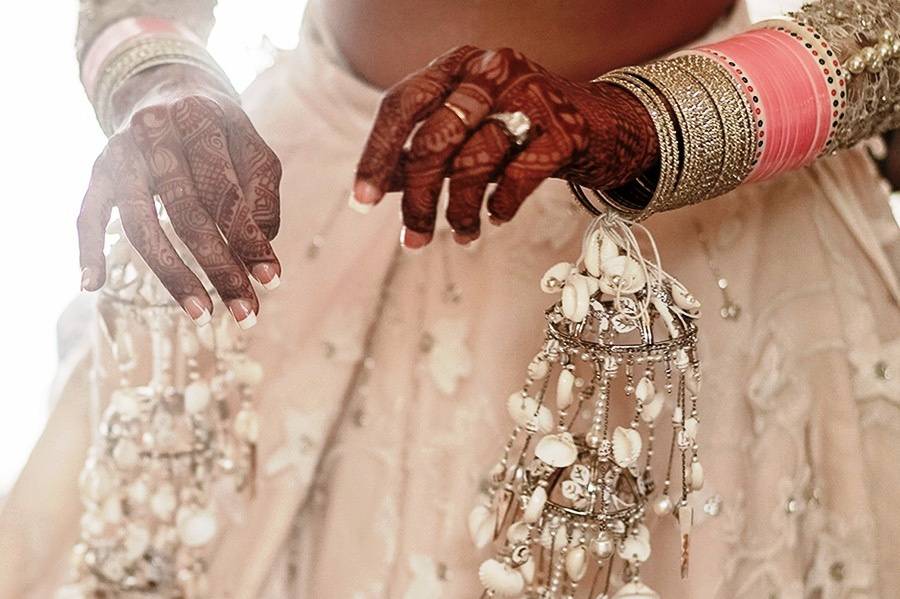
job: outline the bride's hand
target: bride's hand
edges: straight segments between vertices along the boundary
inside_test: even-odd
[[[214,306],[199,279],[183,262],[160,226],[153,197],[158,195],[177,235],[191,252],[240,325],[245,328],[253,324],[260,305],[248,276],[248,272],[268,289],[276,287],[282,270],[269,242],[279,228],[279,186],[282,165],[260,137],[241,108],[216,79],[201,69],[186,65],[166,65],[131,78],[117,92],[112,101],[119,126],[95,164],[78,220],[83,289],[98,290],[105,281],[104,235],[112,207],[117,207],[126,237],[179,304],[200,324],[208,320]]]
[[[565,177],[598,190],[623,184],[653,164],[657,156],[656,138],[651,118],[634,96],[619,87],[603,83],[575,83],[549,72],[513,49],[488,51],[462,46],[440,57],[425,68],[403,80],[387,91],[357,169],[354,193],[356,201],[366,205],[376,204],[386,192],[402,188],[403,244],[414,249],[428,243],[432,238],[440,189],[445,177],[450,177],[447,218],[459,243],[467,243],[479,237],[481,205],[488,182],[498,180],[498,186],[486,202],[494,225],[511,220],[525,198],[547,177]],[[526,143],[518,148],[499,121],[488,118],[491,114],[522,111],[532,123]],[[408,137],[421,120],[408,148],[403,149]]]

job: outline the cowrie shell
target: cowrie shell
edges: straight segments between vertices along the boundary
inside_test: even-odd
[[[612,599],[660,599],[660,595],[646,585],[639,581],[633,581],[624,585],[613,595]]]
[[[475,547],[480,549],[487,546],[493,539],[497,523],[497,513],[484,505],[478,505],[469,513],[468,524],[468,528],[470,536]]]
[[[510,395],[507,401],[507,408],[511,417],[516,424],[524,428],[539,431],[546,434],[552,431],[553,427],[553,416],[551,410],[543,404],[539,406],[537,401],[533,398],[529,396],[523,397],[521,392],[517,392]]]
[[[571,434],[569,433],[562,433],[558,434],[550,434],[543,437],[538,443],[535,449],[535,456],[543,462],[554,468],[564,468],[570,466],[576,461],[578,452]]]
[[[602,275],[600,279],[600,289],[606,293],[613,295],[617,293],[633,293],[643,288],[646,284],[646,278],[640,264],[633,257],[622,255],[618,255],[607,260],[601,265]]]
[[[584,576],[587,570],[586,550],[582,547],[576,547],[568,552],[566,556],[565,566],[566,572],[573,582],[579,582]]]
[[[652,400],[644,405],[641,413],[641,417],[644,422],[650,423],[655,421],[661,412],[665,402],[665,396],[663,391],[656,391]]]
[[[528,523],[535,523],[539,518],[547,499],[547,493],[545,488],[539,486],[534,489],[527,503],[523,514],[522,521]]]
[[[635,396],[642,404],[653,398],[655,394],[655,387],[653,381],[645,375],[639,381],[635,389]]]
[[[571,405],[573,398],[573,393],[575,378],[573,371],[569,368],[563,368],[559,373],[556,398],[557,405],[560,410],[565,410]]]
[[[516,570],[505,564],[493,559],[489,559],[482,563],[479,569],[479,579],[485,589],[503,597],[513,597],[521,594],[524,589],[524,580],[521,574]]]
[[[546,293],[556,293],[560,292],[573,269],[573,264],[566,262],[560,262],[551,267],[546,271],[541,280],[541,290]]]
[[[640,456],[642,445],[642,440],[639,432],[632,428],[617,427],[614,431],[612,440],[614,461],[622,468],[627,468],[635,464]]]

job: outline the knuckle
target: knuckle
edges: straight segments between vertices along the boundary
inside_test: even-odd
[[[180,97],[172,101],[170,105],[171,115],[177,119],[182,119],[198,113],[220,120],[224,120],[225,116],[225,112],[222,106],[214,99],[206,95],[198,93],[192,93]]]
[[[396,114],[402,103],[403,92],[405,86],[401,83],[394,86],[387,91],[382,98],[379,105],[379,119],[389,115]]]
[[[129,127],[137,131],[142,131],[146,129],[157,125],[166,119],[166,113],[163,107],[159,106],[147,106],[137,110],[129,117]]]

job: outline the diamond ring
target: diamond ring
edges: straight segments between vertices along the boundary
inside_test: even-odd
[[[518,146],[524,145],[528,139],[532,124],[530,119],[527,115],[520,111],[513,112],[502,112],[489,115],[487,119],[494,120],[498,122],[502,125],[505,132],[510,138],[513,143]]]

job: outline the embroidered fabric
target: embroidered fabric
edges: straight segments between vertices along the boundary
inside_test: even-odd
[[[900,41],[900,4],[899,0],[871,0],[861,1],[839,0],[823,0],[805,5],[791,16],[800,22],[811,25],[835,48],[842,63],[853,75],[848,83],[848,99],[845,118],[838,126],[835,139],[837,148],[847,148],[868,137],[900,126]]]
[[[215,21],[213,10],[218,0],[193,0],[186,2],[179,0],[134,0],[130,1],[112,0],[80,0],[78,27],[76,37],[76,51],[80,62],[90,44],[103,29],[118,20],[134,16],[152,16],[180,22],[189,28],[203,40],[207,39]]]

